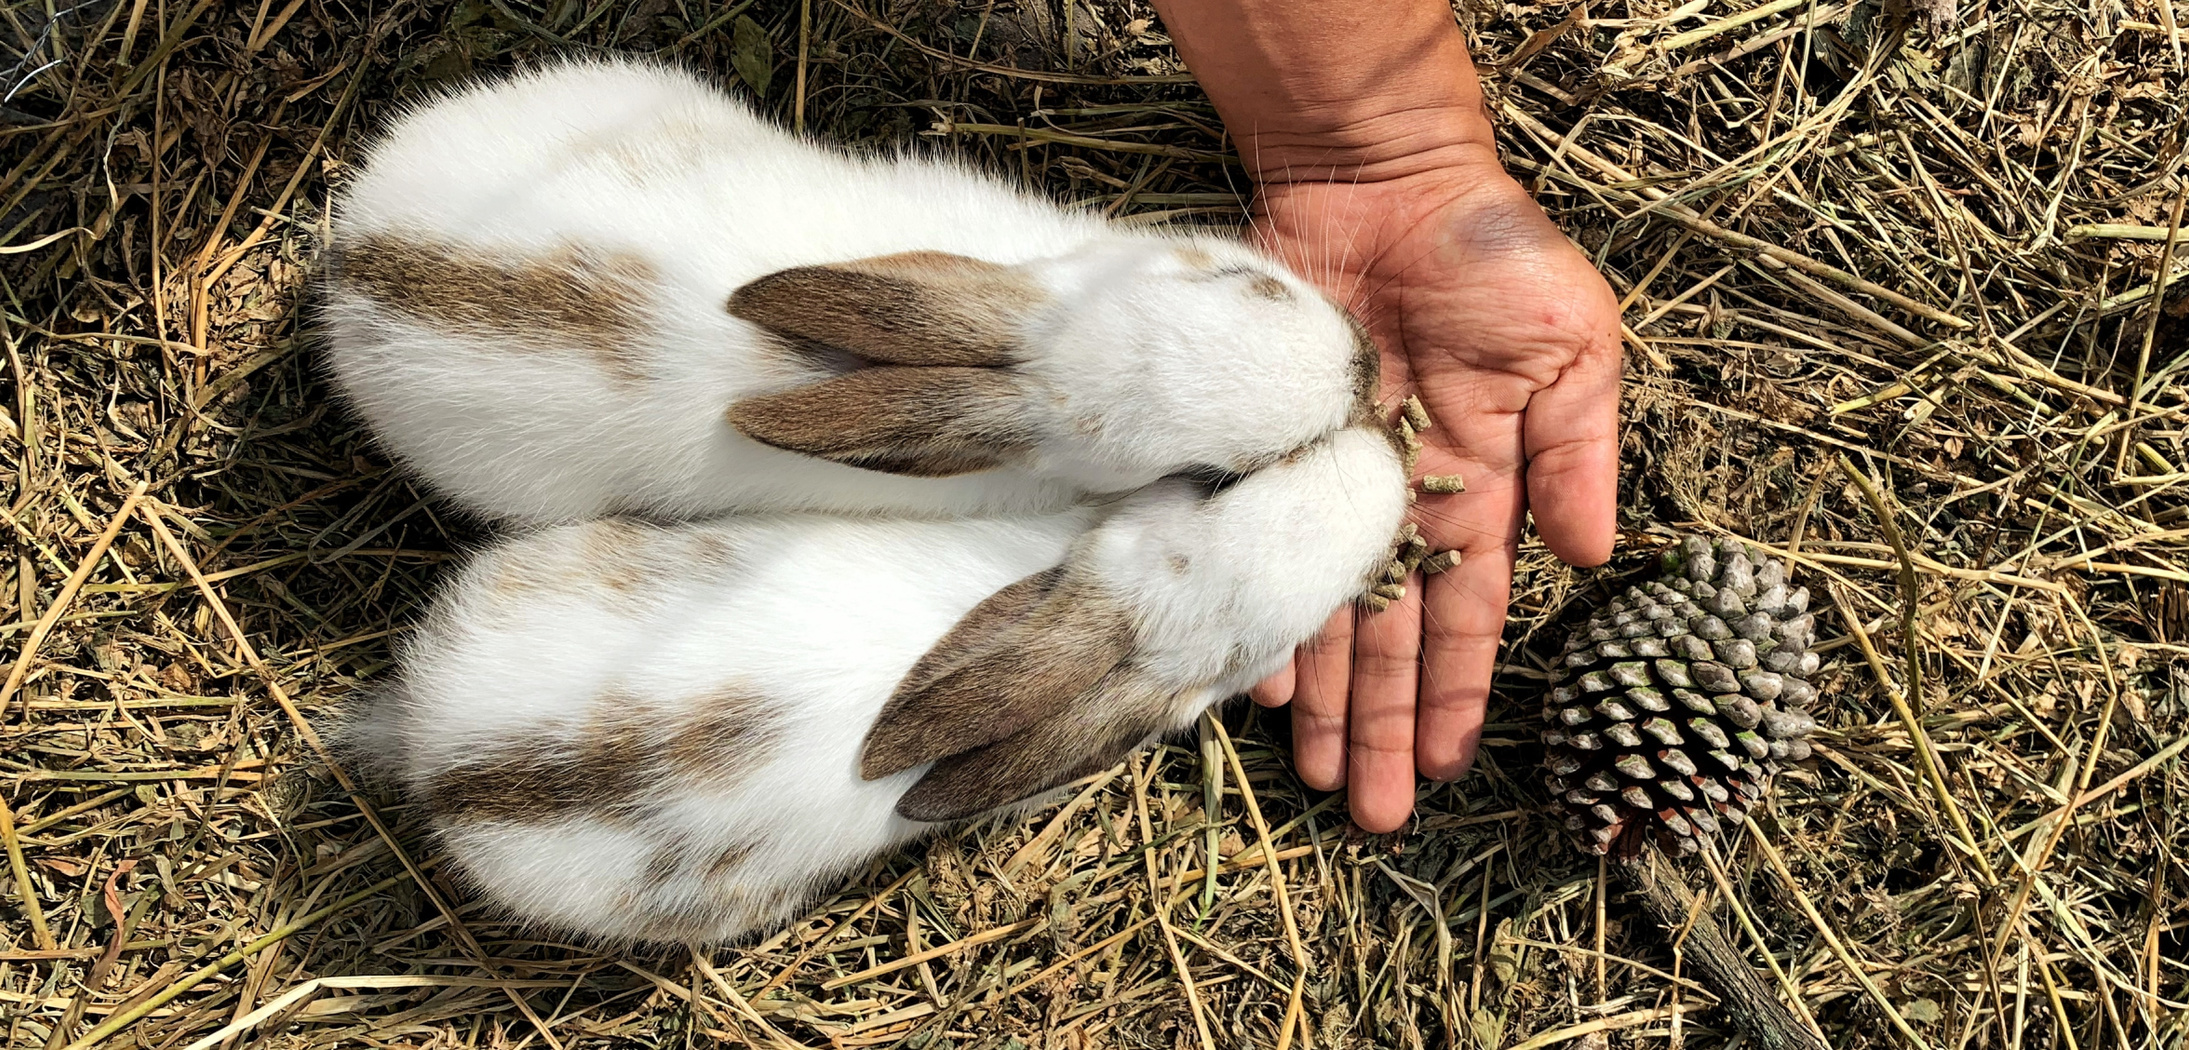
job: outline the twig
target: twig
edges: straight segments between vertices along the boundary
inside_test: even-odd
[[[134,485],[105,529],[69,577],[32,630],[0,691],[0,714],[5,712],[8,700],[14,696],[24,681],[29,667],[45,638],[66,611],[75,596],[99,563],[143,497],[148,483],[141,480]],[[27,722],[28,710],[26,706],[21,713]]]
[[[2084,239],[2110,239],[2155,242],[2165,242],[2176,229],[2172,226],[2156,226],[2125,224],[2096,223],[2074,226],[2065,231],[2064,240],[2071,242]]]
[[[1236,159],[1227,154],[1215,153],[1156,143],[1141,143],[1106,139],[1035,127],[952,121],[938,125],[937,130],[943,134],[960,133],[1003,135],[1034,142],[1042,142],[1115,152],[1149,155],[1205,163],[1236,164]]]
[[[1809,0],[1771,0],[1771,2],[1743,11],[1696,29],[1684,32],[1666,39],[1656,46],[1665,52],[1673,52],[1731,30],[1800,6]]]
[[[1779,1000],[1723,933],[1717,922],[1706,915],[1694,922],[1686,937],[1687,955],[1707,978],[1706,985],[1716,995],[1734,1023],[1767,1050],[1831,1050],[1805,1022]],[[1670,931],[1680,930],[1700,908],[1700,903],[1667,857],[1653,844],[1647,844],[1635,858],[1622,860],[1615,866],[1629,886],[1636,891],[1651,918]]]
[[[1670,1007],[1660,1007],[1647,1010],[1636,1011],[1604,1017],[1545,1032],[1513,1045],[1507,1050],[1537,1050],[1584,1039],[1589,1036],[1609,1031],[1615,1031],[1669,1018],[1672,1013]]]
[[[1307,1044],[1305,1020],[1301,1013],[1305,976],[1313,964],[1301,937],[1287,888],[1287,884],[1269,829],[1233,744],[1220,720],[1211,718],[1210,722],[1238,785],[1252,823],[1255,827],[1271,881],[1272,889],[1293,958],[1296,972],[1284,1023],[1279,1032],[1278,1050],[1287,1050],[1295,1023],[1299,1026],[1303,1047]]]
[[[796,62],[794,88],[793,131],[803,136],[806,128],[805,113],[807,97],[807,80],[811,43],[812,17],[811,0],[800,0],[798,53]]]
[[[52,952],[60,949],[45,919],[36,888],[31,880],[18,837],[11,808],[5,799],[0,799],[0,842],[4,844],[11,872],[17,891],[17,901],[32,929],[35,942],[41,951]]]
[[[2128,396],[2127,418],[2133,419],[2139,415],[2152,350],[2164,307],[2174,256],[2181,237],[2184,206],[2189,203],[2189,185],[2185,185],[2174,200],[2153,283],[2152,304],[2143,327],[2136,364]],[[2135,429],[2131,427],[2123,431],[2115,467],[2115,474],[2125,474],[2129,450],[2135,443]]]
[[[1826,1036],[1803,1000],[1799,989],[1769,949],[1768,942],[1736,892],[1717,849],[1714,844],[1706,843],[1701,855],[1705,866],[1727,907],[1732,913],[1805,1025],[1821,1039]]]
[[[133,1006],[118,1012],[67,1046],[66,1050],[86,1050],[228,968],[237,964],[318,922],[403,881],[408,876],[394,875],[275,929],[164,988],[156,994]]]
[[[1943,763],[1921,722],[1922,675],[1917,624],[1920,592],[1912,557],[1891,510],[1869,478],[1842,454],[1838,463],[1869,504],[1898,559],[1901,602],[1902,643],[1906,656],[1907,693],[1904,700],[1892,687],[1875,658],[1875,651],[1857,619],[1842,606],[1849,628],[1873,662],[1873,670],[1915,742],[1939,801],[1989,886],[1999,881],[1946,784]]]
[[[947,956],[969,948],[1032,930],[1045,924],[1046,919],[1036,918],[987,929],[952,942],[914,953],[841,977],[822,983],[823,990],[832,990],[862,982],[933,959]]]
[[[773,1027],[711,964],[704,954],[695,948],[691,954],[695,966],[706,979],[730,1002],[732,1006],[769,1036],[778,1046],[803,1050],[803,1046]]]
[[[1177,932],[1170,922],[1171,895],[1162,892],[1153,849],[1143,849],[1141,853],[1150,892],[1156,899],[1153,905],[1154,919],[1164,939],[1166,952],[1183,990],[1195,1025],[1195,1031],[1203,1050],[1214,1050],[1214,1040],[1208,1025],[1205,1008],[1177,939]],[[1149,815],[1146,787],[1147,779],[1140,759],[1136,757],[1131,762],[1134,781],[1136,814],[1144,843],[1153,843],[1152,821]],[[1213,854],[1209,859],[1207,869],[1212,879],[1218,865]]]
[[[1691,208],[1671,200],[1663,191],[1644,195],[1646,209],[1703,236],[1753,251],[1813,276],[1837,283],[1854,291],[1880,298],[1916,315],[1955,329],[1967,329],[1974,326],[1968,321],[1840,269],[1760,239],[1728,229],[1702,217]],[[1504,115],[1564,149],[1570,155],[1623,183],[1640,183],[1636,176],[1569,140],[1508,101],[1501,106]]]
[[[1760,826],[1753,826],[1751,838],[1781,879],[1792,896],[1838,960],[1863,988],[1908,1043],[1919,1050],[1929,1050],[1929,1046],[1912,1028],[1891,1001],[1865,970],[1848,952],[1840,938],[1806,895],[1801,892],[1799,882]]]

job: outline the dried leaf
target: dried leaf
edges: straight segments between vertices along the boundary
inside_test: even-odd
[[[774,58],[772,44],[765,28],[749,16],[740,15],[734,22],[732,66],[739,77],[757,96],[765,98],[772,73]]]

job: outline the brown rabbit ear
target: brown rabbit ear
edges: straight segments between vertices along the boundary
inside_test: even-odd
[[[870,781],[1012,736],[1072,703],[1115,669],[1131,650],[1135,634],[1129,613],[1096,588],[1060,568],[1033,575],[997,592],[966,615],[912,669],[893,694],[862,745],[861,776]]]
[[[1019,333],[1025,318],[1047,298],[1042,289],[1019,269],[943,252],[915,251],[822,266],[795,267],[763,276],[735,290],[728,301],[731,315],[783,333],[835,346],[877,363],[927,366],[999,366],[1018,357]]]
[[[1053,716],[1009,737],[940,761],[896,803],[896,811],[907,820],[941,822],[965,819],[1034,796],[1114,765],[1146,739],[1169,729],[1174,697],[1151,688],[1140,677],[1122,669]]]
[[[1036,434],[1024,411],[1025,380],[987,368],[878,366],[785,391],[739,400],[728,411],[728,420],[737,430],[765,444],[873,470],[916,476],[940,477],[996,468],[1014,461],[1033,445]]]

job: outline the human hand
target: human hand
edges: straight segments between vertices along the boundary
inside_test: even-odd
[[[1413,806],[1416,773],[1434,781],[1456,780],[1470,768],[1479,742],[1520,534],[1528,511],[1551,552],[1572,564],[1597,564],[1608,558],[1613,543],[1621,344],[1617,303],[1602,277],[1503,169],[1486,143],[1465,157],[1444,151],[1436,164],[1382,180],[1263,181],[1257,229],[1265,244],[1358,313],[1383,351],[1382,404],[1416,393],[1433,418],[1415,474],[1461,475],[1464,493],[1421,495],[1411,515],[1432,549],[1461,551],[1459,567],[1407,583],[1407,596],[1379,614],[1341,610],[1289,667],[1253,690],[1263,705],[1292,704],[1297,769],[1304,782],[1326,791],[1350,784],[1352,817],[1362,828],[1380,833],[1403,826]]]

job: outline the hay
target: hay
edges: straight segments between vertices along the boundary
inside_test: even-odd
[[[1789,556],[1818,595],[1828,653],[1819,761],[1733,842],[1708,881],[1740,945],[1761,941],[1836,1046],[2178,1047],[2189,994],[2184,746],[2189,739],[2189,303],[2159,266],[2182,217],[2184,44],[2165,5],[1988,0],[1957,13],[1856,0],[1634,0],[1613,8],[1466,7],[1512,167],[1610,274],[1631,329],[1623,503],[1629,550],[1607,571],[1572,572],[1528,546],[1479,774],[1423,793],[1419,820],[1401,836],[1363,837],[1289,774],[1281,721],[1242,707],[1022,824],[976,827],[880,863],[776,938],[708,956],[599,954],[495,921],[454,895],[403,808],[366,813],[316,759],[298,720],[373,680],[445,561],[481,535],[388,468],[314,375],[299,311],[317,223],[358,142],[400,105],[465,76],[568,49],[654,52],[760,83],[776,116],[853,145],[917,140],[978,157],[1070,201],[1136,222],[1238,222],[1244,185],[1214,116],[1143,11],[1123,2],[468,0],[454,5],[17,0],[0,10],[0,304],[6,353],[0,633],[14,681],[4,715],[0,1015],[6,1045],[696,1045],[707,1042],[904,1047],[1718,1045],[1725,1022],[1664,938],[1558,836],[1534,785],[1533,707],[1557,624],[1583,595],[1641,569],[1666,526],[1740,535]]]

